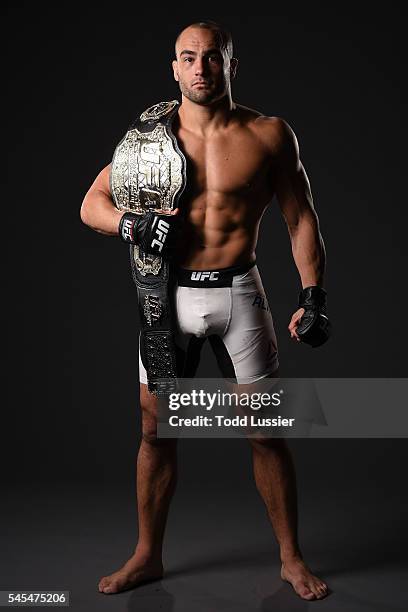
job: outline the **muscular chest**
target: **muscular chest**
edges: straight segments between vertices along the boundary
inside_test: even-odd
[[[188,181],[188,188],[198,195],[207,192],[214,192],[228,196],[244,196],[249,193],[267,189],[269,185],[268,159],[265,149],[249,134],[235,134],[204,139],[181,133],[177,136],[187,159]]]

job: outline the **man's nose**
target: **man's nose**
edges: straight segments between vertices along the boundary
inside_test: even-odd
[[[205,59],[198,57],[197,58],[195,64],[195,75],[198,76],[203,75],[206,70],[206,64]]]

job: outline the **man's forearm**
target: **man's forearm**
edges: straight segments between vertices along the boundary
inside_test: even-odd
[[[302,288],[318,285],[323,286],[326,261],[325,246],[319,230],[317,218],[308,214],[300,220],[296,227],[289,230],[291,240],[293,257],[301,278]]]
[[[93,189],[87,193],[81,207],[81,218],[84,223],[96,231],[105,235],[118,236],[118,230],[119,222],[124,213],[123,211],[119,211],[114,205],[112,200],[104,191]]]

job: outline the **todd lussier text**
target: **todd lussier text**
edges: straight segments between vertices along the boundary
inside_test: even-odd
[[[237,426],[246,427],[250,426],[255,427],[293,427],[293,423],[295,422],[295,418],[282,418],[280,415],[275,418],[270,418],[253,415],[238,416],[229,418],[219,415],[211,418],[206,416],[196,416],[192,418],[187,418],[176,415],[172,415],[169,419],[169,425],[176,427],[235,427]]]

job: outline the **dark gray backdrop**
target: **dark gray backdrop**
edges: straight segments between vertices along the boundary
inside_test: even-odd
[[[136,293],[130,276],[127,248],[116,239],[100,236],[81,224],[78,213],[84,194],[97,174],[110,160],[115,146],[134,117],[151,104],[180,96],[170,67],[174,39],[179,29],[193,20],[208,18],[222,21],[232,29],[240,69],[232,92],[236,102],[286,119],[298,135],[302,160],[309,176],[328,256],[326,285],[335,334],[328,344],[317,351],[291,342],[286,327],[295,308],[300,282],[292,259],[287,231],[274,201],[263,221],[256,255],[275,321],[284,376],[406,377],[406,274],[405,129],[403,107],[403,31],[401,14],[373,9],[357,12],[355,7],[339,4],[321,10],[280,5],[249,11],[218,13],[204,5],[196,10],[179,4],[172,10],[132,5],[124,16],[119,4],[64,4],[49,8],[21,3],[9,12],[8,88],[13,104],[2,125],[8,127],[8,195],[2,206],[11,215],[2,237],[9,239],[8,279],[11,310],[5,324],[11,335],[8,351],[10,392],[8,408],[3,410],[2,445],[5,455],[4,483],[48,484],[132,483],[139,436]],[[313,491],[342,489],[345,495],[370,488],[373,497],[389,498],[400,489],[400,472],[408,454],[405,440],[300,440],[291,442],[297,463],[300,487],[307,497]],[[226,481],[244,492],[251,478],[249,456],[244,441],[186,441],[180,449],[181,490],[187,495],[197,487],[223,488]],[[200,376],[218,375],[211,353],[205,351]],[[394,510],[400,513],[402,498],[396,497]],[[135,321],[134,334],[129,334],[129,321]]]
[[[136,433],[123,423],[136,423],[138,393],[136,296],[129,271],[127,249],[115,239],[99,236],[81,224],[78,213],[84,194],[99,171],[110,161],[115,146],[134,116],[155,101],[179,96],[170,68],[174,36],[186,22],[209,15],[180,9],[148,19],[148,12],[119,17],[118,11],[101,4],[98,10],[77,5],[52,11],[26,5],[13,14],[10,26],[9,87],[18,115],[13,123],[8,143],[10,196],[4,206],[12,216],[9,267],[13,316],[11,353],[12,409],[4,416],[18,416],[18,446],[12,433],[6,437],[14,457],[10,476],[13,481],[18,466],[53,479],[54,470],[75,478],[80,474],[94,477],[96,465],[122,474]],[[405,203],[402,35],[397,14],[359,14],[344,7],[340,10],[317,11],[280,9],[250,16],[211,13],[210,17],[226,22],[233,32],[239,67],[233,98],[243,104],[286,119],[298,135],[302,159],[310,179],[328,255],[326,288],[336,335],[318,351],[292,343],[285,328],[295,307],[300,285],[285,224],[274,201],[262,222],[257,258],[277,327],[283,373],[288,376],[406,376],[406,245],[407,207]],[[217,374],[210,352],[206,352],[201,375]],[[107,441],[121,453],[100,453]],[[134,335],[126,332],[129,320],[135,320]],[[310,454],[318,443],[306,443]]]

